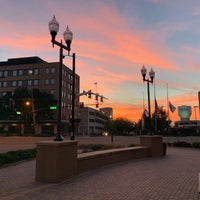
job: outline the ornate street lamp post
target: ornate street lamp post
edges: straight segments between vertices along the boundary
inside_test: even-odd
[[[153,85],[153,80],[155,76],[155,73],[151,67],[151,69],[149,73],[150,80],[149,78],[146,79],[147,70],[144,65],[141,70],[141,72],[143,79],[144,83],[146,80],[147,84],[147,88],[148,100],[148,110],[149,118],[148,116],[149,122],[149,130],[150,134],[152,130],[151,123],[151,111],[150,98],[150,94],[149,83],[152,83]]]
[[[62,73],[63,59],[64,57],[63,53],[63,49],[67,50],[68,52],[68,56],[70,56],[71,44],[73,37],[73,33],[69,30],[68,25],[63,35],[63,36],[67,46],[63,45],[62,40],[59,42],[55,40],[59,29],[59,24],[56,20],[55,15],[52,20],[49,23],[49,29],[52,39],[51,37],[51,41],[53,46],[56,45],[60,47],[59,58],[60,65],[59,70],[59,89],[58,108],[58,112],[57,127],[57,131],[56,138],[53,140],[58,141],[62,141],[63,139],[61,133],[61,120],[62,116],[61,112],[62,96]],[[75,95],[75,55],[74,52],[72,56],[73,60],[73,75],[72,94],[72,129],[71,140],[74,140],[74,115]]]

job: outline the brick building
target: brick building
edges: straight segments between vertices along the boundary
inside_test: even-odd
[[[8,92],[13,92],[17,88],[22,87],[26,87],[29,89],[37,88],[43,91],[49,92],[54,95],[57,100],[58,98],[59,94],[59,62],[47,62],[38,57],[25,57],[21,58],[13,58],[3,62],[0,62],[0,97],[4,96]],[[69,125],[69,116],[71,115],[72,89],[72,70],[63,64],[62,75],[62,91],[61,108],[62,118],[61,120],[65,128]],[[56,125],[57,114],[55,114],[55,120],[50,122],[38,122],[37,131],[38,134],[42,133],[42,131],[48,130],[56,134]],[[75,78],[75,93],[78,94],[80,85],[80,78],[76,73]],[[79,110],[79,98],[75,98],[75,118],[77,118]],[[12,122],[8,122],[6,127],[8,130],[10,126],[18,126]],[[6,126],[6,121],[0,123],[1,126]],[[51,127],[49,129],[46,127]]]

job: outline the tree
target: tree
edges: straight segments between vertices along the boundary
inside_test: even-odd
[[[16,114],[15,113],[14,106],[14,102],[12,98],[12,94],[11,93],[7,93],[7,94],[0,98],[0,119],[3,120],[8,120],[15,119]]]
[[[134,130],[134,126],[133,122],[125,118],[118,118],[114,120],[108,120],[105,127],[105,131],[106,131],[111,135],[128,135],[130,132]]]
[[[15,103],[15,107],[16,111],[20,111],[22,114],[22,116],[32,120],[33,114],[33,107],[35,112],[36,120],[38,120],[53,119],[54,111],[50,110],[50,106],[58,104],[57,103],[57,101],[53,95],[45,91],[41,91],[38,89],[34,89],[30,90],[27,88],[19,88],[14,91],[13,97],[12,97]]]
[[[0,99],[0,119],[3,120],[19,119],[19,115],[17,115],[16,111],[21,112],[21,120],[25,120],[30,123],[34,122],[33,121],[33,107],[34,109],[36,121],[39,120],[44,120],[53,119],[55,111],[51,110],[50,111],[50,106],[55,106],[57,105],[57,101],[53,95],[45,91],[41,91],[38,89],[34,89],[30,90],[27,88],[19,88],[15,90],[13,94],[12,93],[8,93],[2,97]],[[34,108],[33,106],[34,103]]]
[[[156,125],[157,127],[157,131],[161,133],[165,131],[166,131],[169,126],[171,122],[171,121],[168,117],[167,112],[162,108],[164,107],[158,107],[157,112],[154,112],[152,116],[152,124],[155,130]]]

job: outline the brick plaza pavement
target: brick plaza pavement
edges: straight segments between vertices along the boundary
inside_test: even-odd
[[[39,183],[35,182],[35,160],[21,163],[0,169],[0,199],[3,200],[38,200],[55,200],[116,200],[199,200],[198,187],[198,174],[200,171],[200,150],[189,148],[175,148],[169,147],[167,152],[167,156],[163,157],[134,160],[111,165],[96,169],[71,178],[61,183],[55,184]]]
[[[21,149],[35,148],[38,141],[47,140],[54,140],[54,137],[37,137],[25,136],[1,137],[0,135],[0,153],[4,153],[8,151],[12,151],[16,150]],[[111,139],[110,137],[106,137],[100,136],[98,137],[80,136],[74,138],[79,141],[79,144],[105,144],[110,145],[111,143]],[[139,144],[139,136],[114,136],[114,140],[113,144],[116,145],[127,146],[131,144]],[[199,141],[200,143],[200,137],[163,137],[163,141],[165,142],[169,142],[171,143],[175,141],[182,141],[189,142],[191,143],[195,141]],[[69,137],[64,137],[65,141],[69,139]]]

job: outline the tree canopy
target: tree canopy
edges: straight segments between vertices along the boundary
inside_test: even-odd
[[[33,108],[35,114],[36,120],[38,120],[53,119],[54,111],[50,110],[50,106],[55,106],[57,103],[57,101],[53,95],[45,91],[41,91],[38,89],[31,89],[31,90],[27,88],[19,88],[15,90],[13,94],[9,93],[4,96],[0,98],[1,106],[0,119],[17,119],[18,117],[17,113],[15,112],[20,112],[21,114],[22,119],[26,117],[32,120],[33,114]]]
[[[127,135],[134,130],[134,123],[131,121],[125,118],[117,118],[114,120],[108,120],[105,127],[105,131],[106,131],[111,135]]]

